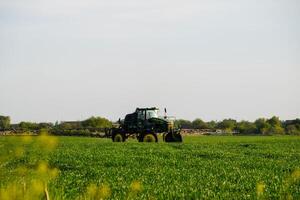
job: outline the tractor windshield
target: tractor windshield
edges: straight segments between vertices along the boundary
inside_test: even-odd
[[[146,118],[148,119],[153,118],[158,118],[158,113],[157,112],[159,111],[155,110],[147,110],[147,114]]]

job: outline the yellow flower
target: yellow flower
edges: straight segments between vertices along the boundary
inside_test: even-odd
[[[7,188],[4,189],[3,187],[0,191],[0,199],[3,200],[10,200],[11,199],[10,194]]]
[[[99,196],[97,196],[101,199],[105,199],[107,198],[111,195],[111,191],[110,188],[106,185],[102,185],[102,187],[100,187],[99,192]]]
[[[22,141],[26,144],[30,143],[31,141],[32,143],[32,136],[23,136],[22,139]]]
[[[300,179],[300,169],[295,169],[297,170],[294,170],[292,174],[291,175],[291,176],[293,179],[295,181],[299,179]]]
[[[49,136],[47,132],[45,131],[43,131],[39,137],[38,135],[38,142],[41,147],[42,148],[46,150],[50,151],[57,147],[58,141],[57,137],[53,136]]]
[[[31,187],[32,189],[32,194],[30,195],[34,196],[38,196],[44,192],[44,185],[42,181],[37,180],[33,180],[32,183]]]
[[[130,187],[132,192],[137,192],[135,193],[142,191],[142,187],[140,182],[138,181],[134,181],[132,182]]]
[[[87,198],[90,199],[105,199],[109,198],[111,194],[111,190],[110,189],[107,185],[103,185],[100,187],[98,187],[94,184],[90,184],[87,188]]]
[[[17,200],[22,198],[22,189],[15,183],[11,183],[4,188],[0,189],[0,199],[3,200]]]
[[[58,176],[59,172],[60,171],[56,168],[55,168],[51,170],[50,169],[49,175],[50,173],[50,178],[56,178]]]
[[[45,162],[40,162],[37,168],[37,172],[41,175],[46,175],[48,171],[48,164]]]
[[[90,198],[95,198],[97,191],[97,186],[94,184],[92,184],[88,186],[87,189],[87,196]]]
[[[256,187],[256,191],[258,196],[262,196],[265,190],[265,184],[263,182],[259,182]]]

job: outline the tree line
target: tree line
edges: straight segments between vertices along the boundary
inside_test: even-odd
[[[263,118],[259,118],[253,122],[242,120],[244,121],[238,121],[234,119],[225,119],[221,121],[212,121],[206,122],[199,118],[192,121],[187,120],[183,119],[175,120],[174,123],[177,128],[188,129],[208,129],[214,131],[219,129],[226,133],[231,134],[253,134],[268,135],[277,134],[300,135],[300,119],[288,120],[284,121],[279,119],[280,118],[275,116],[269,119]],[[28,131],[37,132],[44,129],[51,130],[51,133],[59,135],[90,135],[95,132],[102,130],[109,129],[113,126],[113,122],[105,118],[101,117],[91,117],[85,120],[81,121],[76,121],[49,123],[21,122],[17,124],[11,124],[9,116],[0,116],[0,131],[12,131],[21,132]]]
[[[99,136],[99,134],[104,132],[112,127],[112,122],[105,118],[101,117],[94,117],[94,116],[82,121],[71,121],[51,123],[44,123],[24,122],[24,121],[17,124],[10,124],[10,117],[6,116],[0,116],[0,131],[10,131],[17,134],[27,132],[39,134],[43,131],[46,131],[51,134],[56,135],[84,136]]]
[[[284,135],[282,134],[295,135],[300,135],[300,119],[281,121],[278,117],[274,116],[268,119],[264,118],[259,118],[253,122],[242,120],[244,121],[238,121],[234,119],[225,119],[221,121],[212,121],[206,122],[198,118],[192,121],[181,119],[175,121],[175,125],[180,128],[185,129],[207,129],[214,130],[218,129],[222,130],[227,133],[240,134],[257,134],[266,135],[279,134]]]

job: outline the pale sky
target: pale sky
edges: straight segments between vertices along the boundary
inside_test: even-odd
[[[130,0],[0,0],[0,115],[10,115],[13,122],[25,121],[50,122],[69,120],[80,120],[93,116],[101,116],[116,120],[139,107],[167,107],[170,115],[191,120],[198,117],[207,121],[228,118],[251,120],[261,117],[278,116],[282,119],[300,118],[300,0],[292,0]]]

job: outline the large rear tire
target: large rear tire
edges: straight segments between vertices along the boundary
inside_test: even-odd
[[[158,139],[156,134],[152,133],[145,133],[145,135],[144,133],[140,139],[140,142],[150,142],[148,143],[153,142],[158,142]]]

